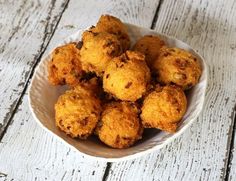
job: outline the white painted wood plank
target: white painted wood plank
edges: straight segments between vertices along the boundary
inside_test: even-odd
[[[37,124],[32,116],[28,106],[28,99],[26,94],[23,99],[23,101],[18,110],[14,118],[14,122],[7,131],[7,134],[3,138],[0,144],[0,172],[5,173],[7,180],[13,179],[26,181],[37,180],[78,180],[85,178],[88,180],[94,180],[98,179],[101,180],[107,163],[98,162],[88,159],[78,154],[53,137],[45,131]]]
[[[0,172],[1,172],[7,175],[7,179],[34,180],[45,180],[45,176],[49,180],[101,180],[107,163],[92,161],[87,159],[76,153],[44,131],[35,123],[27,106],[27,100],[25,95],[22,103],[13,119],[13,123],[9,127],[0,144]],[[101,1],[90,0],[84,1],[71,0],[61,19],[61,20],[47,50],[48,51],[64,38],[66,37],[80,28],[84,28],[93,24],[97,21],[100,15],[106,13],[112,14],[126,21],[147,27],[150,27],[153,19],[158,2],[146,1],[139,0],[131,2],[121,1],[108,1],[101,3]]]
[[[15,107],[18,99],[22,92],[31,69],[36,60],[45,47],[59,18],[59,17],[65,6],[66,1],[62,0],[54,1],[56,0],[44,1],[45,0],[31,1],[21,0],[15,1],[0,1],[0,73],[0,114],[0,135],[4,130]]]
[[[103,14],[108,14],[113,15],[121,19],[122,21],[142,26],[147,28],[151,27],[152,23],[157,7],[159,3],[159,0],[155,1],[145,0],[134,0],[130,1],[122,0],[109,0],[103,1],[89,0],[77,2],[73,2],[76,0],[71,0],[68,8],[70,11],[66,11],[63,16],[57,28],[57,31],[54,36],[51,42],[50,42],[48,50],[52,49],[58,42],[61,42],[61,39],[65,38],[70,35],[74,33],[79,29],[84,29],[90,27],[91,25],[95,25],[99,18]]]
[[[234,108],[236,101],[236,63],[235,59],[236,55],[236,2],[232,0],[226,1],[221,0],[217,1],[198,1],[190,0],[176,1],[166,0],[161,6],[156,25],[156,30],[163,33],[174,36],[188,43],[207,59],[206,60],[209,66],[209,83],[207,91],[205,106],[201,115],[197,121],[179,138],[161,150],[136,160],[112,164],[108,180],[168,180],[222,180],[225,176],[228,159],[228,150],[230,142],[230,137],[232,133]]]

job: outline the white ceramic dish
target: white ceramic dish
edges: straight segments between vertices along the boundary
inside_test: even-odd
[[[64,86],[51,86],[47,79],[47,64],[50,59],[50,54],[43,58],[37,67],[30,86],[29,95],[29,102],[32,113],[39,125],[49,132],[54,136],[78,152],[86,155],[92,157],[97,160],[109,161],[113,162],[117,161],[121,161],[138,157],[147,153],[152,152],[161,148],[165,145],[169,143],[175,138],[179,136],[190,126],[200,113],[203,107],[204,100],[207,84],[207,67],[203,58],[199,55],[188,45],[177,39],[161,34],[149,29],[135,26],[130,24],[126,24],[131,38],[132,44],[139,38],[146,34],[158,35],[170,46],[182,48],[196,55],[200,60],[202,68],[202,74],[199,83],[190,90],[187,95],[188,103],[187,111],[178,130],[175,134],[171,134],[161,131],[152,129],[148,129],[144,131],[143,139],[138,142],[132,147],[125,149],[113,149],[108,147],[102,143],[94,136],[92,136],[87,140],[72,139],[57,128],[54,122],[54,105],[59,95],[61,95],[67,88]],[[70,36],[59,45],[71,42],[80,41],[83,30],[79,30],[78,32]]]

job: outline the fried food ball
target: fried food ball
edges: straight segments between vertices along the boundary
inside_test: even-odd
[[[154,64],[154,68],[157,75],[157,79],[160,83],[167,84],[175,84],[181,87],[185,90],[189,89],[193,86],[197,84],[201,75],[201,67],[199,62],[195,56],[194,56],[190,53],[184,50],[177,48],[167,48],[167,47],[161,49],[160,55],[156,60]]]
[[[184,115],[186,111],[187,105],[187,100],[185,95],[183,91],[180,87],[173,85],[169,85],[162,87],[158,86],[155,91],[151,92],[144,100],[143,105],[141,109],[142,111],[141,115],[142,123],[145,128],[156,128],[169,132],[175,132],[178,126],[178,124]]]
[[[70,43],[56,48],[52,53],[52,57],[50,63],[49,61],[48,70],[49,74],[48,78],[50,83],[53,85],[62,85],[67,84],[73,87],[79,83],[79,79],[82,73],[82,69],[80,60],[79,49],[76,48],[76,44],[74,43]]]
[[[142,135],[143,129],[142,125],[138,117],[138,110],[136,106],[134,104],[126,102],[112,102],[105,107],[105,109],[102,114],[101,120],[98,124],[96,129],[100,140],[111,147],[116,148],[126,148],[134,144],[137,140],[141,139]]]
[[[128,50],[130,46],[130,40],[126,26],[121,22],[121,20],[113,16],[109,15],[102,15],[99,20],[95,28],[93,28],[93,31],[98,32],[107,32],[111,34],[114,34],[118,39],[121,43],[123,50],[124,51]]]
[[[104,91],[109,93],[113,95],[115,97],[122,100],[127,101],[135,101],[140,98],[142,97],[142,96],[146,91],[147,90],[147,86],[150,80],[150,71],[146,64],[145,60],[144,59],[144,55],[138,52],[128,51],[127,51],[120,56],[113,59],[108,65],[105,70],[105,72],[103,78],[103,85]]]
[[[153,64],[153,63],[157,58],[160,52],[161,46],[162,48],[165,44],[166,43],[157,36],[150,35],[146,35],[139,39],[135,44],[133,48],[133,50],[138,51],[144,54],[145,55],[145,59],[147,63],[147,64],[151,69]]]
[[[90,90],[88,85],[82,85],[78,84],[74,89],[66,91],[63,95],[60,96],[55,106],[55,115],[56,125],[63,131],[67,134],[74,138],[78,137],[82,139],[86,139],[90,135],[91,135],[96,126],[97,123],[100,118],[101,108],[101,104],[99,99],[95,96],[94,92]]]
[[[80,53],[81,57],[82,66],[85,71],[90,71],[95,72],[98,76],[102,75],[104,70],[111,59],[115,57],[120,55],[122,53],[122,49],[121,45],[116,36],[105,32],[97,33],[96,33],[92,31],[88,31],[84,32],[82,37],[83,43]]]

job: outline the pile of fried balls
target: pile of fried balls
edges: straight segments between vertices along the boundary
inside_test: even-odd
[[[117,18],[109,15],[102,15],[96,25],[83,32],[82,39],[78,42],[74,42],[58,47],[52,52],[50,61],[48,65],[48,78],[50,83],[55,86],[62,85],[67,85],[71,88],[59,97],[55,105],[55,121],[58,128],[73,138],[87,139],[91,135],[97,135],[102,142],[113,148],[126,148],[131,146],[138,140],[142,138],[144,128],[154,128],[171,133],[176,132],[181,121],[186,111],[187,105],[187,101],[185,91],[197,84],[201,75],[201,67],[198,59],[193,55],[185,50],[169,46],[162,40],[158,36],[148,35],[141,37],[132,47],[126,26]]]

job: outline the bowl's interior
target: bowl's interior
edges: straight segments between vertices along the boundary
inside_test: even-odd
[[[42,59],[34,74],[30,89],[30,104],[33,114],[38,122],[47,130],[51,132],[59,138],[61,138],[67,143],[81,152],[88,155],[97,157],[113,159],[125,157],[139,153],[149,152],[151,150],[158,149],[173,138],[177,136],[186,129],[199,114],[203,105],[207,81],[206,65],[201,57],[188,45],[178,40],[155,32],[155,31],[143,28],[128,24],[126,24],[131,38],[132,44],[139,38],[147,34],[158,35],[170,46],[178,47],[190,51],[198,57],[201,63],[202,69],[202,75],[198,84],[187,93],[188,104],[187,111],[178,130],[175,134],[171,134],[155,129],[145,129],[143,139],[138,142],[132,147],[125,149],[113,149],[105,145],[95,136],[88,137],[88,140],[73,139],[62,132],[55,126],[54,119],[54,105],[57,100],[58,96],[62,94],[67,88],[66,86],[51,86],[47,79],[47,64],[50,59],[50,54]],[[69,37],[61,43],[63,44],[74,41],[80,41],[82,30]]]

